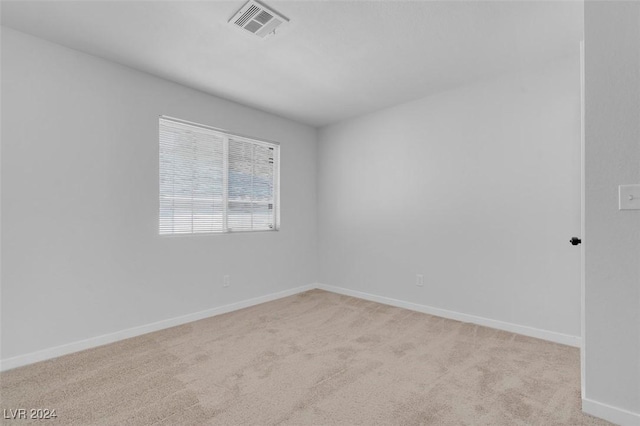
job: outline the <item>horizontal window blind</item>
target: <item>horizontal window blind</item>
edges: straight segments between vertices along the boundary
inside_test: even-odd
[[[161,119],[160,124],[160,234],[223,232],[224,209],[224,139],[218,134],[207,129]]]
[[[274,229],[276,220],[275,213],[274,181],[276,161],[275,152],[275,147],[256,143],[249,141],[229,138],[229,159],[228,226],[231,231],[260,230],[267,230]]]
[[[278,203],[279,145],[228,134],[219,130],[167,118],[160,118],[159,132],[160,162],[160,208],[159,231],[160,235],[269,230],[276,230],[278,226]]]

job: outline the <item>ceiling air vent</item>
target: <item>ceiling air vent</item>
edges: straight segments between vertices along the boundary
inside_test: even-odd
[[[274,33],[277,28],[290,20],[255,0],[250,0],[228,21],[231,23],[261,38],[264,38]]]

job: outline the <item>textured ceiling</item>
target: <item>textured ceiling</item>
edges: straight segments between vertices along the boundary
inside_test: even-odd
[[[263,40],[233,28],[226,22],[245,2],[239,1],[83,1],[3,1],[1,13],[3,25],[82,51],[115,61],[209,93],[316,126],[324,125],[418,98],[500,73],[514,71],[578,51],[583,29],[583,3],[575,1],[544,2],[426,1],[266,1],[270,6],[292,20],[273,37]]]

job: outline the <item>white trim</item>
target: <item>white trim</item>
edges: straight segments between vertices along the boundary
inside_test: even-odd
[[[581,395],[583,398],[586,394],[586,331],[586,264],[585,257],[587,241],[585,223],[586,199],[585,184],[586,186],[585,165],[585,66],[585,51],[584,40],[580,40],[580,77],[581,89],[580,93],[581,105],[581,134],[580,149],[581,153],[580,162],[580,201],[580,219],[581,223],[580,228],[582,242],[580,246],[580,288],[581,310],[581,327],[582,345],[580,353],[581,375]]]
[[[176,326],[202,319],[219,315],[293,295],[314,289],[315,285],[306,285],[300,287],[269,294],[210,309],[152,323],[115,332],[42,350],[5,359],[0,361],[0,372],[68,354],[92,348],[152,332]]]
[[[535,328],[476,316],[371,294],[349,289],[319,283],[299,287],[253,298],[210,309],[120,331],[39,351],[6,359],[0,361],[0,372],[87,349],[100,346],[133,337],[238,310],[301,293],[316,288],[331,292],[438,316],[455,320],[472,323],[511,332],[572,346],[579,347],[581,339],[578,337]],[[588,399],[582,398],[582,409],[587,414],[604,419],[622,426],[640,426],[640,414]]]
[[[587,398],[582,398],[582,409],[584,413],[612,422],[621,426],[640,426],[640,414],[599,402],[591,400]]]
[[[530,327],[476,316],[371,294],[319,283],[299,287],[249,299],[214,308],[123,330],[30,353],[0,360],[0,372],[68,354],[156,331],[253,306],[286,297],[316,288],[336,293],[447,318],[476,324],[572,346],[580,347],[581,337],[568,335]]]
[[[317,284],[317,288],[336,293],[363,299],[402,308],[460,321],[484,326],[554,342],[575,347],[580,347],[581,341],[580,337],[555,332],[522,325],[471,315],[429,306],[376,295],[371,294],[349,289],[323,284]]]

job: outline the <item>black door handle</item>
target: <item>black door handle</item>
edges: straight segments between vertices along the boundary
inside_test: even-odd
[[[581,239],[577,237],[573,237],[570,239],[570,243],[575,246],[581,244]]]

